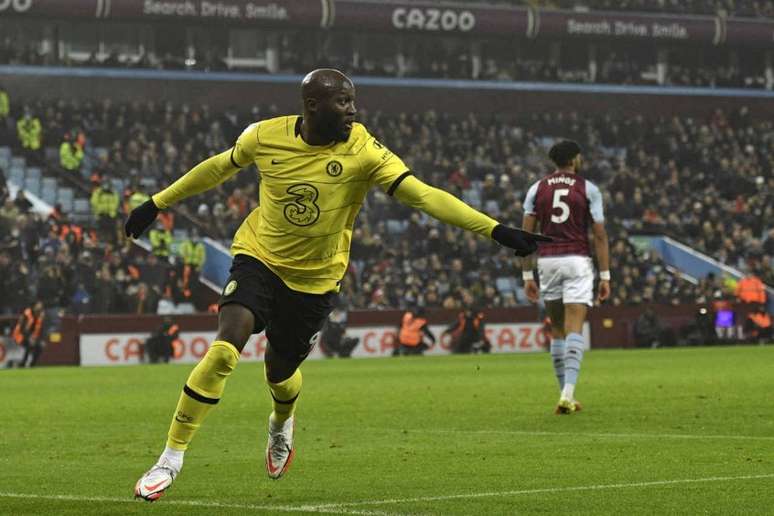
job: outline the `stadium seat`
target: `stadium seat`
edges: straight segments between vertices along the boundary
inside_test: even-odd
[[[26,173],[26,177],[29,178],[35,178],[40,179],[42,176],[41,169],[38,167],[27,167]]]
[[[495,285],[498,291],[503,294],[507,293],[511,293],[515,292],[518,288],[518,283],[514,277],[498,277],[495,281]]]
[[[48,177],[44,177],[41,181],[41,190],[47,190],[49,189],[56,190],[58,183],[56,179]],[[28,178],[32,176],[27,175]]]
[[[57,201],[62,203],[66,201],[71,203],[74,198],[74,192],[72,188],[68,188],[59,188],[57,192]]]
[[[152,190],[157,189],[157,182],[155,178],[149,177],[144,177],[140,179],[140,183],[142,187],[146,190]]]
[[[59,203],[61,204],[62,212],[65,213],[71,213],[73,210],[73,201],[72,199],[69,199],[65,200],[60,200]]]
[[[46,162],[50,163],[54,163],[58,164],[60,158],[58,149],[54,147],[45,147],[44,154],[44,158]]]
[[[125,185],[125,181],[121,179],[112,179],[111,184],[111,186],[114,192],[116,192],[120,194],[123,192]]]
[[[26,165],[26,159],[23,157],[14,156],[11,159],[10,167],[15,167],[24,168]]]
[[[40,194],[41,199],[46,203],[52,205],[56,204],[57,197],[57,193],[56,189],[41,189]]]
[[[176,313],[179,314],[191,314],[196,313],[196,309],[192,303],[186,303],[179,303],[176,308]]]
[[[24,189],[30,193],[36,196],[40,194],[41,185],[40,184],[40,180],[35,178],[26,178],[24,181]]]
[[[11,151],[10,147],[6,146],[0,146],[0,158],[6,158],[10,159],[12,154]]]
[[[9,173],[8,178],[11,182],[17,186],[22,187],[24,184],[25,174],[25,170],[19,167],[15,167],[10,169]]]
[[[77,214],[90,214],[91,210],[90,204],[88,199],[80,198],[76,198],[73,202],[73,212]]]

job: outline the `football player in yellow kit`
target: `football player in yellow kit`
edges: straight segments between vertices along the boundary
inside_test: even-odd
[[[338,70],[320,69],[307,74],[302,83],[303,115],[284,116],[253,123],[244,130],[233,147],[204,161],[130,213],[125,228],[127,236],[139,237],[162,210],[185,198],[210,190],[254,162],[261,176],[259,208],[249,214],[233,238],[231,274],[221,296],[217,338],[187,379],[172,419],[165,450],[155,465],[136,482],[135,496],[151,501],[159,499],[181,470],[184,453],[204,418],[223,395],[226,380],[237,364],[241,352],[251,334],[266,330],[265,375],[273,401],[265,459],[268,476],[277,479],[287,471],[293,457],[294,412],[303,381],[299,367],[318,339],[348,265],[353,224],[369,189],[376,185],[405,204],[421,210],[435,218],[492,239],[524,256],[537,250],[537,242],[549,239],[504,225],[475,210],[447,192],[431,187],[414,177],[403,162],[356,121],[355,90],[352,81]]]

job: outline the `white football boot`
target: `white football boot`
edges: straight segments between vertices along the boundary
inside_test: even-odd
[[[269,433],[266,451],[266,467],[269,477],[273,479],[279,479],[288,469],[295,455],[295,450],[293,445],[294,425],[294,417],[292,416],[283,423],[274,423],[270,415],[269,422]]]
[[[172,484],[179,471],[173,468],[170,462],[163,458],[161,458],[158,463],[145,473],[137,482],[135,486],[134,493],[136,498],[141,498],[147,501],[152,502],[160,498],[164,493]]]

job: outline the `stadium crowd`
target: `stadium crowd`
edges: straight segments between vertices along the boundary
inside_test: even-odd
[[[716,111],[705,119],[678,117],[663,120],[609,115],[587,118],[571,112],[536,115],[456,116],[432,112],[390,115],[361,110],[359,118],[423,179],[447,189],[499,219],[520,225],[524,193],[531,183],[550,170],[544,152],[553,137],[575,138],[586,150],[586,175],[604,190],[614,281],[612,304],[708,301],[725,287],[722,278],[692,282],[669,271],[656,255],[636,249],[628,236],[648,233],[669,235],[727,264],[749,271],[774,285],[774,154],[774,126],[771,121],[753,120],[746,109],[731,113]],[[229,146],[247,123],[277,114],[276,109],[255,107],[251,112],[214,113],[205,106],[193,107],[151,102],[127,104],[59,102],[36,102],[25,109],[41,120],[44,146],[58,145],[70,134],[84,134],[87,157],[80,170],[69,170],[38,156],[48,174],[86,177],[97,192],[116,178],[126,182],[121,204],[106,224],[73,224],[66,213],[55,212],[45,220],[31,212],[23,193],[11,198],[6,187],[0,193],[0,290],[19,294],[0,298],[0,313],[16,313],[36,297],[73,311],[154,312],[160,303],[174,304],[192,300],[180,257],[170,266],[170,230],[198,228],[227,244],[245,215],[257,205],[258,183],[255,170],[247,170],[209,193],[180,203],[176,217],[159,224],[153,248],[165,250],[147,257],[126,243],[120,231],[121,218],[134,198],[169,183],[204,158]],[[509,253],[490,242],[438,223],[406,208],[375,189],[363,209],[354,233],[350,269],[341,289],[350,309],[415,306],[457,308],[467,295],[481,306],[512,306],[525,303],[520,284],[518,265]],[[14,114],[19,117],[24,108],[15,104]],[[18,140],[14,152],[23,151]]]
[[[708,50],[698,54],[692,49],[674,47],[661,57],[661,65],[654,49],[616,43],[594,43],[592,52],[589,44],[563,43],[559,55],[550,55],[547,50],[535,53],[527,47],[522,48],[507,40],[489,40],[481,42],[474,56],[469,40],[457,38],[440,41],[427,37],[417,37],[403,43],[411,52],[400,51],[401,46],[380,35],[359,36],[353,33],[335,33],[323,32],[312,34],[298,31],[283,34],[279,39],[277,73],[300,74],[317,66],[333,67],[357,76],[403,77],[508,81],[524,81],[669,86],[722,87],[771,89],[773,78],[767,76],[764,51],[745,51],[736,59],[730,59],[726,52]],[[63,57],[33,41],[7,37],[0,41],[0,64],[160,69],[216,72],[229,71],[269,72],[268,64],[259,60],[251,65],[227,63],[227,50],[180,48],[178,52],[158,55],[150,48],[139,55],[122,55],[115,47],[107,53],[92,52],[86,59]]]

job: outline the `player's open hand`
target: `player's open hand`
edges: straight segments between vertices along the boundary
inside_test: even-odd
[[[525,294],[528,300],[533,303],[537,303],[539,298],[539,292],[536,280],[526,280],[524,287]]]
[[[609,298],[611,292],[610,283],[608,280],[600,280],[599,284],[598,293],[598,300],[600,303],[604,301]]]
[[[158,214],[159,208],[155,204],[152,199],[149,199],[131,212],[125,224],[125,232],[127,237],[138,238],[155,220]]]
[[[499,224],[492,230],[491,238],[501,245],[514,250],[516,256],[527,256],[537,251],[538,246],[538,242],[549,242],[553,240],[552,238],[547,236],[528,232],[523,230],[503,225]]]

